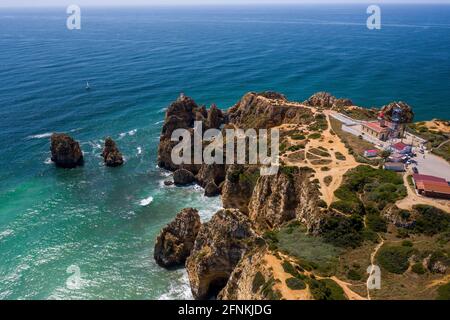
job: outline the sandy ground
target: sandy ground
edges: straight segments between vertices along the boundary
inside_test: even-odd
[[[283,159],[287,165],[298,166],[310,166],[316,171],[315,178],[319,179],[321,186],[320,190],[322,194],[322,198],[329,206],[334,200],[334,191],[341,185],[344,174],[349,170],[359,165],[355,160],[353,156],[349,154],[348,150],[338,136],[330,133],[331,126],[329,117],[331,110],[325,110],[324,113],[326,116],[328,124],[328,129],[322,132],[322,139],[311,139],[306,145],[304,150],[307,155],[312,149],[320,147],[327,149],[331,157],[326,157],[316,156],[319,158],[325,160],[331,160],[331,164],[317,165],[312,164],[310,160],[292,161],[287,159],[290,153],[288,152],[285,159]],[[340,152],[345,156],[346,160],[340,160],[336,159],[335,152]],[[324,178],[328,176],[332,176],[332,182],[327,186],[324,182]],[[322,167],[328,167],[329,171],[321,171]],[[281,129],[286,129],[286,127],[281,127]],[[290,140],[295,145],[295,141]]]
[[[293,290],[288,287],[287,286],[285,281],[293,276],[285,272],[281,264],[282,263],[279,259],[272,255],[268,254],[264,257],[269,267],[273,268],[273,274],[274,278],[280,280],[282,283],[276,283],[274,287],[279,290],[285,299],[290,300],[312,300],[312,297],[309,291],[308,287],[303,290]]]
[[[441,131],[445,133],[450,133],[450,125],[447,124],[448,122],[436,120],[430,120],[432,121],[428,121],[424,122],[425,126],[430,130],[439,131]]]
[[[396,206],[401,209],[410,210],[415,205],[420,204],[424,204],[428,205],[433,206],[442,210],[450,213],[450,201],[442,199],[435,199],[422,196],[417,194],[415,190],[410,186],[407,180],[407,176],[413,173],[410,172],[404,173],[404,184],[407,189],[408,194],[407,197],[401,200],[397,201]]]

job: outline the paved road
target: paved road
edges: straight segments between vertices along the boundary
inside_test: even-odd
[[[426,153],[424,159],[423,157],[424,155],[420,153],[417,153],[417,157],[413,159],[418,162],[417,168],[418,168],[420,174],[430,175],[439,177],[444,178],[448,181],[450,181],[450,164],[443,159],[430,153]]]

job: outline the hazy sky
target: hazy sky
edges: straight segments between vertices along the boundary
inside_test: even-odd
[[[94,5],[99,6],[135,5],[201,5],[207,4],[211,5],[218,4],[268,4],[287,3],[291,4],[312,3],[370,3],[374,4],[387,3],[445,3],[450,4],[450,0],[0,0],[0,6],[28,6],[32,7],[37,6],[66,6],[70,4],[76,4],[82,6]]]

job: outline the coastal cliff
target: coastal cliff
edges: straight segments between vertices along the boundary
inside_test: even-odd
[[[431,219],[430,213],[438,209],[428,206],[415,208],[411,213],[399,209],[395,204],[406,196],[402,180],[397,174],[380,169],[359,154],[361,139],[345,135],[330,115],[334,112],[359,119],[373,120],[380,110],[356,107],[351,100],[320,92],[303,102],[293,102],[277,92],[246,93],[229,111],[221,111],[214,105],[208,110],[183,95],[169,106],[161,134],[158,152],[158,165],[173,172],[175,185],[195,183],[204,188],[206,196],[220,195],[224,207],[189,237],[189,244],[195,237],[195,242],[183,254],[177,265],[184,259],[193,295],[197,299],[215,298],[228,300],[299,299],[365,299],[365,293],[349,287],[364,287],[365,281],[360,265],[372,265],[380,247],[386,242],[396,245],[398,237],[408,236],[409,230],[420,233],[428,232],[416,228]],[[276,175],[260,175],[260,165],[230,164],[175,165],[170,161],[171,152],[176,142],[170,141],[171,132],[180,128],[188,129],[193,135],[193,121],[202,121],[204,128],[229,129],[280,129],[280,166]],[[406,264],[422,259],[430,272],[436,274],[448,272],[448,255],[439,251],[426,255],[425,259],[409,251]],[[388,117],[396,106],[406,110],[406,118],[413,115],[411,108],[403,103],[392,103],[383,108]],[[173,245],[168,246],[166,252],[172,252],[184,239],[177,238]],[[388,250],[403,250],[389,247],[379,255],[393,255]],[[383,271],[394,273],[386,262]],[[444,222],[450,224],[446,216],[437,211]],[[435,289],[429,289],[424,295],[434,295]],[[390,296],[392,291],[386,290],[380,297]],[[165,236],[163,232],[156,242],[161,243]],[[163,252],[159,249],[155,259],[160,259]],[[364,142],[366,149],[375,147]],[[435,232],[445,232],[446,226]]]

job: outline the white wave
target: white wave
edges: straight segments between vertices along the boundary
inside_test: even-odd
[[[136,129],[134,129],[127,132],[124,132],[119,134],[119,138],[123,138],[128,135],[128,136],[132,136],[136,134],[138,130]]]
[[[50,136],[54,133],[50,132],[45,132],[47,133],[44,133],[33,135],[26,137],[29,139],[38,139],[47,138],[52,137]]]
[[[179,271],[181,274],[179,279],[171,283],[169,290],[165,293],[160,296],[158,300],[193,300],[193,298],[189,282],[187,271],[184,269]]]
[[[142,154],[142,148],[141,147],[137,147],[137,153],[138,155]]]
[[[158,125],[164,123],[164,120],[159,121],[155,122],[155,125]]]
[[[44,164],[49,164],[47,165],[52,164],[52,162],[51,158],[46,158],[46,161],[45,159]]]
[[[143,206],[147,206],[153,202],[153,197],[151,196],[149,197],[144,199],[140,201],[140,205]]]
[[[9,236],[14,234],[14,231],[10,229],[7,229],[1,232],[0,233],[0,240],[1,240]]]

